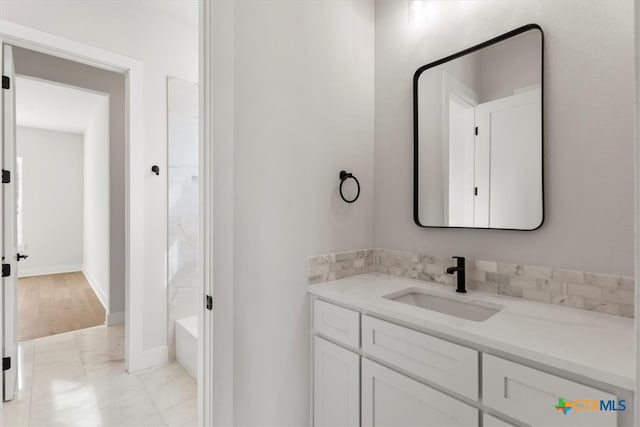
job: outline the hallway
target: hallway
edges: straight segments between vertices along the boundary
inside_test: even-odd
[[[177,362],[132,375],[124,373],[124,324],[111,327],[101,326],[56,335],[20,343],[19,350],[21,365],[19,373],[19,391],[15,400],[5,403],[0,415],[0,425],[7,426],[185,426],[196,424],[196,383]]]

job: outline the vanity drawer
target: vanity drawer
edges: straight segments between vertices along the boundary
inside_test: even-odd
[[[362,344],[364,353],[379,359],[430,382],[441,386],[473,400],[477,400],[479,391],[478,352],[474,350],[436,338],[426,334],[367,316],[363,316],[362,325]]]
[[[617,426],[617,413],[613,411],[570,410],[566,415],[556,408],[559,398],[569,401],[580,400],[606,401],[615,400],[617,405],[616,396],[569,380],[487,354],[483,354],[483,400],[484,404],[496,410],[532,426],[548,427],[555,426],[564,426],[568,427],[581,426]]]
[[[315,331],[325,336],[355,349],[359,349],[360,339],[360,314],[356,312],[339,306],[315,299],[313,309],[313,326]]]

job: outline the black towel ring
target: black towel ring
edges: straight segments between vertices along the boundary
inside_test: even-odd
[[[358,179],[352,174],[342,170],[339,174],[340,182],[341,180],[339,189],[341,198],[347,203],[353,203],[359,198],[360,192],[360,185]],[[345,181],[350,178],[353,179],[357,186],[357,193],[355,197],[351,200],[346,199],[343,193],[343,189],[342,188]]]

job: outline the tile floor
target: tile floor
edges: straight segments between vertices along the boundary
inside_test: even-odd
[[[173,363],[136,374],[127,374],[124,370],[124,327],[119,325],[110,327],[100,326],[47,337],[21,343],[19,349],[22,368],[19,373],[19,391],[17,397],[0,409],[0,426],[189,426],[197,424],[196,404],[196,383],[178,363]]]

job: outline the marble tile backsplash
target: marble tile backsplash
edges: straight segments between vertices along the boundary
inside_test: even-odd
[[[628,317],[634,317],[634,278],[547,267],[505,263],[493,261],[467,259],[467,287],[493,293],[571,307]],[[446,268],[455,264],[451,258],[421,253],[383,249],[369,249],[321,255],[309,257],[309,284],[339,279],[371,271],[437,283],[447,286],[455,286],[455,277],[446,273]]]
[[[335,253],[313,256],[309,257],[309,265],[308,276],[309,284],[321,283],[328,281],[335,280],[365,273],[369,273],[374,271],[374,249],[366,249],[364,250],[359,250]]]

